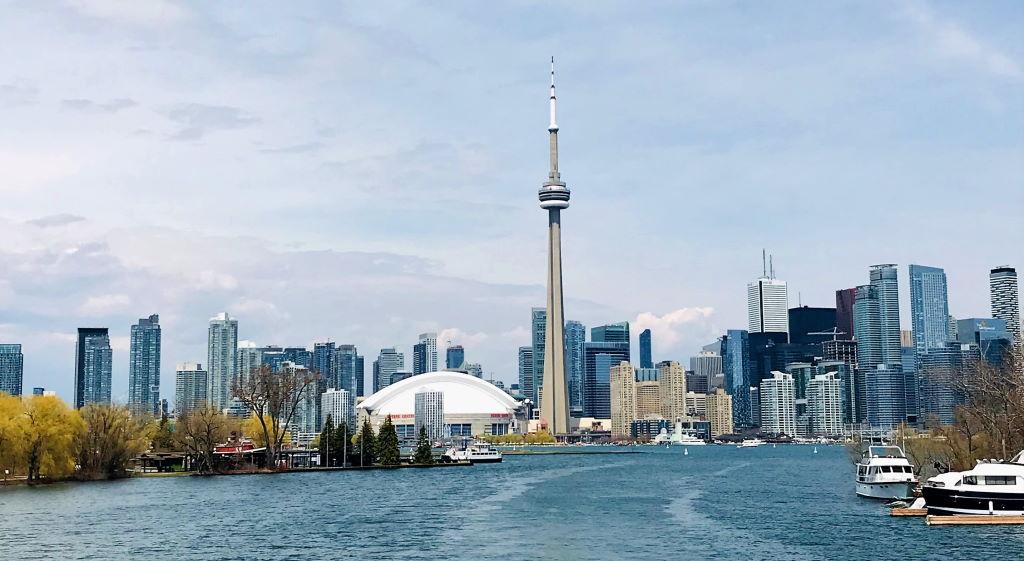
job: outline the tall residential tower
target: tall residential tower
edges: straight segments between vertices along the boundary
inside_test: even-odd
[[[161,351],[161,331],[158,315],[154,314],[146,318],[140,318],[137,324],[131,326],[130,339],[129,388],[128,405],[134,414],[160,416],[160,373]]]
[[[990,270],[990,284],[992,317],[1006,322],[1006,328],[1015,342],[1021,342],[1021,332],[1017,271],[1013,268],[1008,266],[1001,266]]]

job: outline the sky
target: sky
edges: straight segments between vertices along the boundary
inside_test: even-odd
[[[746,327],[745,284],[760,275],[762,247],[772,254],[777,277],[789,282],[791,304],[834,306],[834,290],[866,283],[872,263],[899,263],[904,325],[909,327],[906,278],[910,262],[946,268],[952,315],[989,316],[987,270],[1002,263],[1024,267],[1024,2],[441,2],[177,2],[170,0],[71,0],[0,4],[0,341],[24,344],[25,387],[44,386],[72,399],[76,327],[109,326],[114,350],[114,400],[127,399],[129,325],[155,312],[163,325],[162,395],[172,398],[176,362],[206,362],[207,320],[223,310],[238,318],[240,339],[287,346],[330,340],[358,345],[369,366],[381,347],[396,345],[409,356],[419,332],[464,345],[468,361],[483,363],[484,376],[514,382],[518,347],[529,343],[530,307],[544,305],[546,218],[535,196],[547,174],[548,58],[557,58],[561,171],[573,197],[562,219],[566,317],[591,326],[620,321],[654,332],[654,360],[684,360],[729,328]]]

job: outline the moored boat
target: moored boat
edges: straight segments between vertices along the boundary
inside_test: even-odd
[[[902,449],[897,446],[869,446],[867,451],[857,465],[856,488],[856,494],[863,497],[889,500],[896,499],[905,499],[913,496],[913,491],[917,483],[917,479],[914,473],[913,466],[906,457]]]
[[[979,461],[973,469],[966,471],[941,474],[927,480],[921,488],[929,514],[944,515],[955,515],[959,514],[1005,516],[1024,515],[1024,450],[1008,462],[991,460]]]
[[[502,461],[502,453],[498,450],[485,442],[473,442],[459,446],[452,446],[445,452],[443,456],[450,461],[468,461],[472,463],[496,463]]]
[[[761,446],[765,442],[757,438],[751,439],[744,439],[741,443],[736,446],[742,448],[749,448]]]

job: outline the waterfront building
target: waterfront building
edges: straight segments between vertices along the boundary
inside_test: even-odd
[[[518,373],[519,387],[521,392],[525,398],[536,404],[532,395],[532,386],[534,378],[533,368],[535,363],[532,346],[521,346],[518,352]]]
[[[419,335],[418,343],[413,346],[413,374],[418,375],[423,373],[436,371],[438,364],[436,333],[428,332]]]
[[[320,374],[320,382],[321,392],[329,388],[334,388],[338,387],[335,373],[332,367],[333,366],[332,359],[334,353],[335,345],[333,341],[314,342],[313,348],[311,366],[308,368]],[[242,348],[242,342],[239,342],[239,348]]]
[[[866,411],[866,420],[871,427],[889,429],[896,427],[906,420],[906,379],[902,371],[888,368],[886,364],[879,364],[873,369],[865,370],[864,374]]]
[[[409,441],[416,439],[415,415],[415,395],[422,390],[443,392],[443,400],[445,433],[452,436],[499,435],[518,432],[520,420],[516,417],[522,405],[505,392],[486,381],[458,372],[442,371],[413,376],[398,381],[366,398],[355,407],[360,418],[366,417],[377,430],[389,414],[401,439]]]
[[[582,417],[584,409],[584,374],[585,366],[584,346],[586,342],[586,327],[578,321],[568,320],[565,326],[565,340],[566,366],[569,390],[569,401],[570,415],[577,418]]]
[[[457,370],[461,368],[465,362],[465,353],[464,348],[460,345],[449,345],[446,349],[446,369],[451,370]]]
[[[233,378],[240,382],[244,382],[257,369],[263,364],[263,348],[259,347],[255,342],[247,340],[237,341],[235,357],[235,372]]]
[[[197,409],[207,404],[208,378],[208,372],[202,368],[201,363],[185,362],[177,364],[175,374],[175,401],[174,414],[180,418],[188,415]]]
[[[288,428],[293,436],[293,443],[303,447],[308,444],[320,430],[320,396],[316,383],[311,383],[302,388],[296,397],[295,407]],[[305,366],[286,360],[281,366],[280,372],[295,375],[300,378],[308,376],[310,371]]]
[[[751,373],[752,373],[749,351],[749,333],[744,330],[728,330],[722,341],[722,356],[726,391],[733,396],[733,421],[736,426],[741,427],[755,426],[752,419],[749,389],[753,384]]]
[[[639,350],[640,368],[653,368],[654,364],[652,358],[652,348],[651,329],[644,329],[639,336]]]
[[[321,428],[325,424],[328,416],[330,416],[335,427],[339,426],[342,422],[348,423],[349,431],[351,432],[357,429],[354,423],[354,401],[351,394],[348,390],[329,388],[320,395],[320,422]]]
[[[610,409],[610,369],[621,362],[630,362],[629,342],[614,342],[593,341],[585,343],[584,348],[584,417],[591,417],[599,419],[609,419],[611,414]]]
[[[857,295],[854,310],[854,332],[857,343],[857,361],[861,369],[870,370],[882,363],[882,358],[880,330],[879,302],[877,288],[872,285],[862,285],[857,287]]]
[[[710,423],[711,437],[716,438],[724,434],[729,434],[733,432],[732,405],[732,397],[721,389],[717,389],[715,392],[706,396],[706,418]]]
[[[373,389],[375,393],[393,383],[393,377],[395,373],[405,368],[404,357],[404,353],[399,352],[393,347],[389,348],[382,348],[379,353],[378,357],[373,364]]]
[[[332,369],[336,374],[339,389],[346,389],[354,396],[360,396],[363,386],[362,381],[365,375],[363,357],[359,355],[356,345],[346,344],[336,345],[332,357]]]
[[[0,344],[0,392],[4,392],[13,396],[18,396],[22,395],[23,375],[23,356],[21,344]]]
[[[772,372],[772,377],[760,381],[760,415],[761,431],[767,434],[779,435],[781,434],[793,436],[797,434],[796,424],[795,391],[793,377],[785,372]]]
[[[658,377],[657,382],[659,390],[660,414],[664,419],[675,420],[687,417],[685,397],[687,393],[685,371],[679,362],[673,361],[662,361],[657,364]]]
[[[946,275],[944,269],[912,264],[909,267],[912,330],[912,345],[908,345],[908,341],[900,341],[903,347],[913,346],[918,356],[927,352],[933,348],[942,348],[951,340],[949,330],[949,316]]]
[[[634,368],[630,363],[623,361],[609,369],[611,409],[611,432],[613,438],[623,438],[630,434],[631,423],[638,418],[637,409],[636,385]]]
[[[894,264],[873,265],[870,270],[870,283],[877,288],[878,306],[879,343],[881,354],[881,361],[893,369],[899,369],[901,360],[900,339],[900,327],[897,268]]]
[[[543,308],[531,308],[531,337],[533,364],[532,371],[532,378],[523,386],[524,392],[535,405],[539,408],[539,390],[544,376],[545,344],[547,310]]]
[[[852,340],[854,337],[854,311],[857,289],[855,288],[836,290],[836,339],[843,340]]]
[[[789,342],[796,344],[818,344],[836,337],[836,308],[802,306],[795,308],[790,308],[788,312]]]
[[[422,388],[414,394],[414,417],[415,435],[419,435],[422,429],[425,429],[427,436],[432,443],[444,439],[444,392]]]
[[[1017,272],[1014,267],[1000,266],[991,270],[989,280],[990,286],[992,318],[1004,320],[1006,328],[1015,342],[1021,341],[1021,331]]]
[[[973,344],[978,346],[982,358],[988,362],[995,364],[1001,364],[1005,358],[1005,354],[1010,348],[1013,338],[1007,328],[1004,320],[991,318],[967,318],[957,322],[957,341],[964,344]]]
[[[705,376],[697,376],[693,371],[686,371],[686,382],[688,392],[694,392],[706,394],[713,392],[713,387],[709,378]]]
[[[718,352],[706,350],[701,350],[697,356],[690,357],[690,369],[693,374],[693,384],[688,383],[688,388],[694,391],[704,391],[704,393],[711,393],[715,379],[723,375],[723,361],[722,357]]]
[[[687,391],[685,398],[686,408],[686,417],[691,418],[706,418],[708,413],[707,410],[707,400],[708,394]],[[729,415],[731,423],[731,410]]]
[[[809,382],[806,390],[808,411],[811,422],[811,431],[814,435],[830,437],[836,437],[842,435],[842,406],[841,393],[842,381],[832,372],[814,375]]]
[[[919,356],[920,418],[929,426],[936,424],[952,424],[955,420],[955,408],[964,404],[963,388],[965,376],[969,376],[969,371],[981,358],[980,350],[976,345],[951,342],[944,347],[931,349],[927,354]]]
[[[219,410],[226,408],[231,400],[232,387],[235,383],[236,367],[236,355],[238,339],[238,321],[231,318],[225,311],[210,319],[208,331],[208,355],[207,364],[209,385],[207,395],[209,403]]]
[[[759,386],[751,386],[748,390],[747,394],[748,396],[747,400],[749,403],[748,414],[753,426],[757,427],[761,427],[761,411],[760,388]],[[735,411],[735,404],[734,406],[734,413]]]
[[[747,291],[748,317],[748,333],[773,332],[789,333],[788,308],[788,294],[786,282],[766,275],[748,284]]]
[[[76,349],[75,390],[75,407],[79,408],[92,403],[109,404],[111,399],[112,353],[107,328],[78,328],[78,335]]]
[[[161,331],[158,315],[154,314],[146,318],[140,318],[138,322],[131,326],[130,336],[129,383],[128,406],[135,415],[149,415],[158,416],[160,412],[160,375],[161,353]]]
[[[666,418],[662,415],[661,392],[661,385],[656,381],[635,381],[636,413],[635,411],[636,418]]]

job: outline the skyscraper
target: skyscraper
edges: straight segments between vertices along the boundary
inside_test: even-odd
[[[724,374],[726,391],[732,395],[733,415],[734,425],[743,427],[752,426],[753,422],[750,409],[749,390],[753,382],[750,377],[752,372],[749,349],[749,333],[744,330],[728,330],[722,341]]]
[[[584,390],[584,345],[586,341],[586,328],[581,322],[571,320],[566,322],[565,329],[566,361],[566,367],[569,387],[570,415],[574,417],[579,417],[583,416]]]
[[[817,435],[834,437],[842,434],[843,425],[842,420],[841,381],[834,373],[830,372],[813,376],[809,382],[806,391],[808,412],[811,420],[811,433]]]
[[[657,384],[659,389],[660,407],[660,414],[662,418],[673,421],[687,417],[686,404],[686,397],[687,389],[684,369],[677,361],[662,361],[657,364],[658,376]]]
[[[772,372],[773,376],[760,381],[760,392],[761,431],[767,434],[782,434],[793,436],[797,435],[796,428],[795,390],[793,377],[786,373],[778,372]]]
[[[236,373],[236,355],[238,339],[238,322],[225,312],[210,319],[208,333],[208,359],[207,363],[209,387],[207,394],[208,403],[219,410],[226,408],[230,402]]]
[[[237,342],[236,346],[234,379],[243,382],[257,369],[263,364],[263,353],[264,349],[258,346],[255,342],[247,340]]]
[[[789,333],[788,297],[787,282],[765,276],[748,284],[747,294],[748,312],[748,333],[772,332]]]
[[[610,419],[610,369],[622,362],[630,362],[629,342],[608,342],[592,341],[584,344],[584,411],[583,416],[604,419]]]
[[[446,369],[453,370],[461,368],[465,361],[465,355],[464,348],[460,345],[451,345],[446,348]]]
[[[438,362],[436,333],[430,332],[420,334],[418,341],[413,348],[413,374],[417,375],[429,372],[435,372],[438,368]]]
[[[873,427],[889,429],[898,426],[906,420],[906,378],[901,370],[890,369],[885,363],[877,365],[874,369],[865,370],[864,375],[866,409],[866,420]]]
[[[349,344],[336,345],[332,357],[332,370],[336,372],[339,389],[348,390],[353,398],[360,395],[360,381],[364,375],[362,358],[358,353],[356,346]]]
[[[396,348],[392,347],[390,348],[382,348],[379,353],[377,360],[373,362],[373,387],[374,393],[384,388],[393,383],[392,376],[397,372],[405,368],[403,353],[397,352]]]
[[[852,340],[854,337],[854,307],[857,289],[855,288],[836,290],[836,326],[837,334],[836,339],[841,340]]]
[[[629,326],[628,322],[619,322],[617,323],[593,327],[591,333],[591,338],[593,342],[624,343],[629,344],[630,338]]]
[[[92,403],[110,404],[111,394],[112,354],[107,328],[79,328],[76,351],[75,392],[75,407],[79,408]]]
[[[1018,284],[1016,269],[1008,266],[1001,266],[990,270],[990,285],[992,318],[1003,320],[1006,324],[1006,328],[1015,342],[1021,341],[1021,331],[1019,301]]]
[[[4,392],[13,396],[18,396],[22,395],[23,374],[23,359],[22,348],[20,344],[0,344],[0,392]]]
[[[356,428],[353,423],[354,417],[352,407],[353,400],[348,390],[331,388],[324,392],[320,397],[320,426],[322,427],[326,422],[327,416],[331,416],[332,423],[336,428],[343,422],[348,424],[349,437],[354,429]]]
[[[856,300],[854,307],[854,332],[857,344],[857,360],[859,367],[865,370],[870,370],[882,363],[882,355],[880,333],[879,301],[877,288],[872,285],[862,285],[857,287]]]
[[[569,404],[565,365],[564,311],[563,304],[560,212],[569,207],[570,191],[560,177],[558,166],[558,153],[555,86],[554,61],[552,56],[549,107],[550,112],[549,133],[549,145],[550,167],[548,180],[542,186],[538,193],[541,208],[547,211],[549,236],[546,320],[543,377],[543,399],[541,405],[541,422],[546,423],[550,434],[569,433]]]
[[[631,434],[630,427],[633,420],[638,419],[635,374],[633,366],[627,362],[621,362],[609,368],[610,406],[611,432],[613,437],[626,437]]]
[[[639,340],[640,368],[652,368],[653,366],[652,353],[651,344],[652,346],[651,329],[645,329],[639,334]]]
[[[433,442],[444,438],[444,392],[424,389],[415,393],[414,398],[415,431],[418,437],[421,428],[425,428],[428,438]]]
[[[949,332],[949,314],[947,294],[947,282],[944,270],[940,268],[911,264],[909,269],[913,347],[917,355],[926,353],[933,348],[942,348],[951,340]]]
[[[802,306],[797,308],[788,309],[789,327],[789,342],[795,344],[811,344],[820,343],[834,338],[836,329],[836,308]]]
[[[728,434],[733,432],[732,408],[732,397],[719,387],[712,393],[706,396],[705,402],[706,416],[710,423],[711,427],[711,436],[715,438],[723,434]]]
[[[201,364],[185,362],[177,364],[175,375],[175,415],[179,417],[185,416],[206,404],[207,400],[208,381],[207,377],[208,373],[203,369]]]
[[[879,311],[879,332],[881,356],[881,360],[891,368],[899,369],[901,364],[900,327],[898,289],[897,268],[894,264],[872,265],[870,272],[870,283],[877,288]]]
[[[518,370],[519,386],[520,390],[524,396],[536,405],[533,396],[534,365],[535,363],[532,346],[520,346],[518,352]]]
[[[712,393],[714,386],[714,380],[723,374],[723,358],[717,352],[701,350],[697,356],[690,357],[690,368],[693,377],[700,381],[691,388],[688,386],[688,391],[698,391],[694,388],[698,386],[705,388],[707,393]]]
[[[128,404],[133,413],[138,415],[145,414],[156,416],[160,414],[160,373],[161,351],[161,331],[158,315],[154,314],[146,318],[140,318],[137,324],[131,326],[130,337],[129,388]]]

